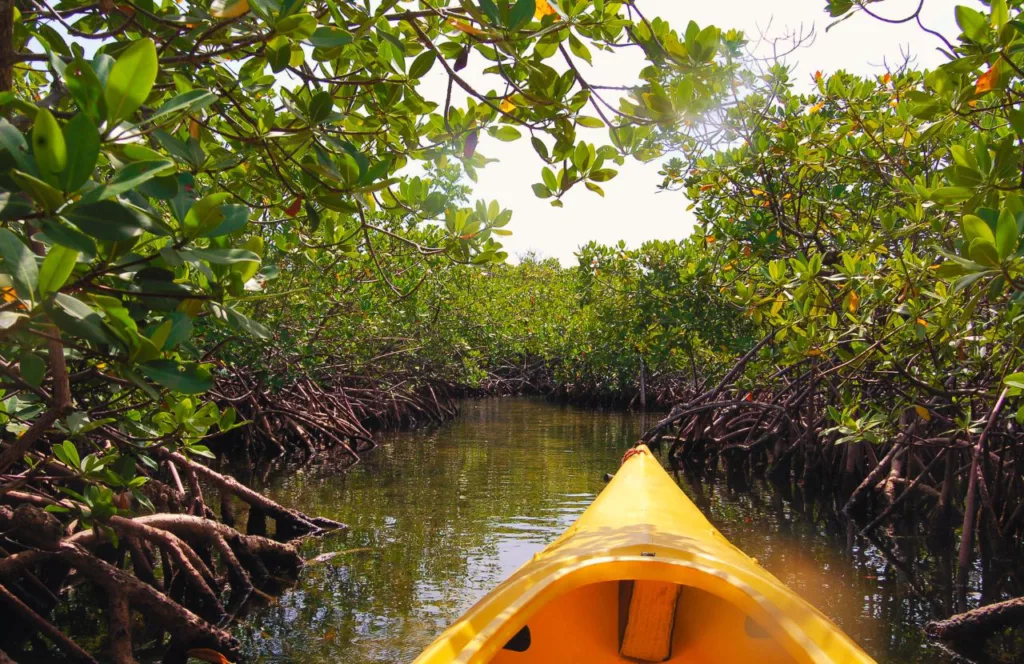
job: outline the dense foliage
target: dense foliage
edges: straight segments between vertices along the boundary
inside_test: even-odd
[[[871,77],[818,72],[809,88],[792,81],[787,67],[744,68],[742,35],[691,24],[680,34],[629,2],[518,0],[364,3],[216,0],[212,3],[0,2],[0,425],[0,523],[15,547],[0,553],[0,589],[19,600],[11,615],[43,629],[69,565],[103,588],[109,600],[111,660],[131,662],[130,607],[145,610],[172,632],[171,659],[197,647],[233,652],[237,645],[221,628],[224,589],[208,551],[229,573],[232,605],[272,568],[297,565],[295,550],[265,537],[268,516],[281,540],[337,525],[293,512],[198,462],[215,448],[343,448],[353,460],[372,440],[367,427],[449,417],[452,393],[541,391],[592,405],[675,405],[649,438],[674,428],[672,460],[697,465],[721,456],[737,472],[760,470],[838,492],[850,514],[868,502],[879,508],[867,531],[903,510],[927,506],[932,523],[961,526],[959,580],[964,588],[977,536],[1019,545],[1024,528],[1024,487],[1018,467],[1024,369],[1020,353],[1024,299],[1024,110],[1024,30],[1020,0],[998,0],[954,10],[962,33],[956,43],[941,42],[950,62],[927,73],[905,66]],[[539,159],[534,194],[556,206],[580,184],[596,194],[627,160],[665,157],[663,188],[685,192],[699,226],[686,240],[581,247],[576,267],[530,257],[510,266],[499,242],[515,221],[499,202],[471,201],[469,183],[499,143],[528,137]],[[630,86],[604,85],[585,65],[627,46],[643,50],[647,65]],[[827,9],[838,21],[875,4],[830,0]],[[204,502],[201,480],[221,493],[220,520]],[[238,501],[249,510],[246,536],[234,529]],[[53,645],[84,660],[76,645],[49,632]]]
[[[42,627],[66,575],[46,571],[69,565],[103,588],[109,600],[111,661],[132,661],[131,608],[140,609],[173,634],[169,658],[197,645],[230,653],[236,645],[221,628],[223,583],[195,551],[217,549],[235,600],[275,562],[294,567],[296,552],[264,538],[267,515],[276,521],[279,540],[334,525],[292,512],[197,462],[210,455],[207,435],[260,429],[270,437],[286,432],[308,450],[317,442],[365,444],[364,413],[345,391],[345,372],[385,372],[399,338],[429,338],[431,364],[401,363],[402,373],[438,376],[463,358],[442,346],[451,339],[428,333],[438,314],[420,306],[420,290],[472,275],[461,266],[486,266],[506,258],[498,241],[512,215],[495,203],[467,203],[457,177],[473,177],[497,142],[529,137],[538,155],[542,183],[534,189],[558,206],[564,193],[581,184],[597,192],[629,155],[650,156],[653,128],[705,107],[726,90],[743,37],[691,24],[682,35],[629,2],[518,0],[365,3],[219,0],[212,2],[0,2],[0,340],[3,422],[0,480],[0,525],[16,545],[0,557],[0,577],[14,585],[16,619]],[[624,47],[642,49],[648,65],[631,88],[608,87],[581,64]],[[203,501],[200,476],[222,493],[221,523]],[[233,530],[235,500],[249,507],[248,537]],[[72,657],[90,659],[75,644],[49,631],[53,644]],[[606,146],[585,140],[580,129],[609,127]],[[45,576],[44,591],[9,580],[31,573]],[[431,100],[428,81],[440,82],[444,95]],[[360,383],[369,396],[386,394]],[[129,555],[132,574],[120,568]]]
[[[965,589],[977,540],[1019,548],[1024,530],[1020,507],[1024,489],[1017,466],[1024,413],[1021,347],[1024,252],[1023,116],[1020,111],[1024,34],[1020,2],[993,0],[984,11],[961,5],[954,11],[962,33],[957,43],[941,43],[950,61],[930,72],[900,67],[873,77],[815,73],[812,90],[800,93],[784,67],[775,67],[724,113],[716,126],[724,143],[716,149],[691,151],[665,164],[663,188],[685,190],[698,220],[704,258],[714,261],[717,286],[760,328],[761,341],[732,363],[733,370],[706,392],[683,402],[649,435],[654,439],[675,425],[680,431],[672,450],[676,461],[700,463],[710,454],[722,457],[738,473],[765,468],[775,476],[834,491],[851,515],[867,503],[878,506],[865,532],[902,513],[948,536],[959,526],[958,608],[967,608]],[[983,610],[965,619],[932,624],[932,633],[950,638],[973,637],[1000,626]],[[828,10],[840,20],[851,12],[875,13],[865,4],[833,0]]]

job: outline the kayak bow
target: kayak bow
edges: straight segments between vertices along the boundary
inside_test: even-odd
[[[707,520],[644,445],[626,457],[621,470],[575,524],[469,610],[415,660],[416,664],[481,663],[584,663],[659,662],[868,663],[874,661],[829,620],[727,540]]]

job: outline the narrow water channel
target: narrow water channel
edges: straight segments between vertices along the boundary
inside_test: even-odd
[[[343,475],[321,465],[281,474],[266,487],[274,498],[308,513],[320,514],[346,522],[352,527],[348,535],[307,542],[305,554],[323,559],[306,566],[297,584],[272,604],[255,609],[235,630],[252,662],[342,662],[356,664],[409,662],[454,619],[571,524],[604,486],[603,474],[615,470],[625,449],[637,438],[644,423],[638,415],[575,410],[529,398],[465,402],[461,418],[441,428],[389,435],[361,464]],[[919,629],[931,614],[929,607],[874,543],[847,536],[845,526],[826,510],[801,501],[799,496],[759,485],[739,492],[722,481],[697,483],[681,478],[682,486],[726,536],[831,618],[880,662],[954,662],[944,651],[928,643]],[[911,574],[943,577],[941,560],[932,560],[924,543],[898,539],[899,553],[918,561]]]

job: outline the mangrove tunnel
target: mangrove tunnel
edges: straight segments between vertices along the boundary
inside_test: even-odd
[[[494,619],[471,640],[458,635],[459,617],[568,529],[597,497],[630,462],[630,477],[673,477],[669,505],[694,505],[744,556],[736,563],[783,596],[851,653],[881,662],[1011,662],[1024,660],[1024,109],[1024,0],[747,2],[692,3],[641,0],[0,0],[0,662],[408,662],[439,640],[508,661],[529,649],[530,630]],[[590,590],[618,596],[619,634],[607,637],[614,656],[636,658],[636,615],[650,615],[664,646],[645,661],[670,661],[681,582],[630,575]],[[765,622],[755,605],[739,625],[743,639],[790,643],[794,627]],[[629,550],[621,569],[670,569],[664,551]]]

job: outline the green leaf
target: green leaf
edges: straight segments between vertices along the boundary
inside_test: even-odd
[[[207,446],[199,444],[188,446],[187,451],[191,454],[213,459],[217,458]]]
[[[42,383],[45,376],[46,368],[46,363],[42,358],[35,354],[27,351],[22,353],[19,359],[19,365],[21,377],[28,383],[35,387],[39,387]]]
[[[64,441],[62,444],[62,448],[64,456],[64,461],[75,469],[79,469],[81,465],[81,460],[76,447],[71,441]]]
[[[980,264],[996,268],[999,264],[999,257],[994,243],[984,238],[979,237],[970,242],[968,253],[970,259]]]
[[[334,26],[324,26],[316,29],[310,38],[310,43],[317,48],[332,48],[346,45],[352,42],[352,37],[350,33]]]
[[[997,224],[995,242],[1000,261],[1004,261],[1016,252],[1018,244],[1018,231],[1015,217],[1011,211],[1004,208],[999,217]]]
[[[986,40],[989,30],[988,20],[985,14],[972,8],[960,5],[955,8],[955,15],[956,21],[966,37],[972,41],[980,43]]]
[[[52,113],[47,108],[39,108],[36,114],[32,134],[32,146],[37,165],[45,172],[52,174],[58,174],[66,168],[68,160],[68,155],[63,133]]]
[[[58,244],[51,247],[45,258],[39,271],[39,289],[41,297],[45,297],[52,293],[59,291],[73,271],[80,253],[78,250],[70,248]]]
[[[248,333],[258,338],[266,340],[273,338],[273,333],[267,328],[229,306],[220,304],[212,301],[210,305],[215,317],[225,323],[231,328]]]
[[[576,36],[570,33],[569,38],[569,43],[571,52],[578,57],[586,61],[587,63],[592,65],[592,58],[589,50]]]
[[[107,109],[107,118],[110,126],[130,116],[143,104],[152,89],[158,73],[158,59],[154,42],[149,38],[144,38],[135,41],[120,54],[110,72],[104,93]]]
[[[421,78],[429,72],[436,60],[436,54],[433,50],[428,49],[415,58],[409,69],[408,78],[415,79]]]
[[[1024,373],[1015,373],[1006,376],[1003,380],[1004,384],[1010,387],[1015,387],[1020,389],[1024,389]]]
[[[87,256],[94,256],[96,252],[95,242],[89,237],[63,221],[55,219],[44,219],[41,223],[42,229],[47,239],[54,243],[79,251]]]
[[[79,204],[63,212],[62,216],[90,236],[101,240],[112,241],[120,241],[130,239],[139,235],[150,225],[141,211],[112,200],[106,200],[83,205]]]
[[[219,227],[224,219],[223,203],[231,197],[227,192],[219,192],[206,196],[192,205],[185,217],[183,224],[186,234],[192,237],[199,237],[208,232]]]
[[[67,87],[79,110],[87,116],[97,127],[105,121],[107,112],[103,92],[103,87],[92,65],[79,58],[66,66],[63,76]]]
[[[507,125],[500,125],[489,132],[499,140],[506,142],[514,141],[521,137],[521,133],[514,127]]]
[[[156,177],[166,175],[166,170],[174,168],[174,163],[169,160],[136,161],[127,165],[117,171],[108,183],[90,190],[83,195],[81,202],[90,203],[118,196],[139,186]]]
[[[0,269],[11,276],[14,284],[15,291],[22,300],[29,302],[33,301],[33,297],[39,278],[38,268],[34,254],[15,234],[4,228],[0,228],[0,257],[3,261],[0,265]]]
[[[52,212],[64,204],[65,199],[62,193],[52,186],[36,177],[20,171],[12,170],[10,174],[11,179],[24,191],[30,195],[35,202],[47,212]]]
[[[9,153],[14,159],[20,170],[25,171],[33,171],[33,166],[32,161],[29,156],[28,146],[21,132],[12,125],[5,119],[0,116],[0,149]]]
[[[965,240],[969,246],[976,239],[981,239],[990,244],[995,245],[995,237],[989,225],[982,219],[975,215],[968,214],[963,216],[961,227]]]
[[[248,221],[250,213],[250,209],[244,205],[221,205],[220,209],[223,219],[216,227],[202,235],[202,237],[216,237],[231,234],[243,228]]]
[[[479,5],[494,25],[501,27],[502,25],[500,14],[498,9],[493,0],[479,0]]]
[[[333,96],[328,92],[322,91],[314,95],[309,104],[309,112],[308,110],[309,122],[311,125],[321,123],[329,117],[333,109]]]
[[[180,252],[181,255],[187,259],[202,261],[220,265],[225,265],[251,261],[260,261],[260,256],[253,252],[244,249],[228,248],[213,248],[205,249],[195,248],[190,250]]]
[[[207,107],[217,100],[217,96],[209,91],[196,89],[181,94],[164,103],[157,111],[145,119],[145,122],[153,122],[175,113],[196,111]]]
[[[118,347],[124,346],[120,340],[110,332],[99,313],[83,302],[65,293],[57,293],[52,300],[54,305],[50,310],[50,316],[61,330],[73,336],[88,340],[98,345],[104,345]]]
[[[533,17],[536,10],[536,0],[517,0],[511,10],[509,16],[508,27],[512,30],[517,30],[523,27],[530,22]]]
[[[62,189],[66,192],[75,192],[90,179],[95,169],[100,150],[100,137],[98,129],[91,119],[84,113],[78,113],[64,127],[64,140],[68,147],[67,167],[63,171],[59,179]]]
[[[213,378],[211,372],[205,366],[194,363],[181,363],[170,360],[153,360],[140,366],[142,373],[148,378],[171,390],[187,394],[197,394],[209,390],[213,385]]]

